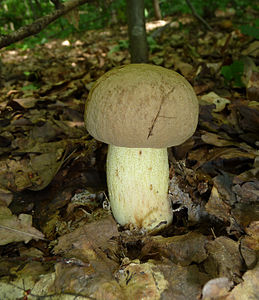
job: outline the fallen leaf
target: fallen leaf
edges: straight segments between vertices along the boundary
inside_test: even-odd
[[[230,210],[231,208],[229,204],[224,202],[221,195],[220,195],[218,190],[215,185],[214,187],[213,185],[210,196],[209,201],[206,203],[205,208],[208,213],[213,215],[225,222],[228,222],[230,217]]]
[[[248,47],[242,51],[242,55],[246,56],[250,55],[248,56],[258,57],[259,55],[259,41],[257,40],[254,41],[248,45]]]
[[[245,230],[247,234],[244,239],[243,241],[244,245],[245,245],[250,248],[254,250],[259,250],[259,221],[255,221],[251,223]]]
[[[15,102],[16,102],[22,107],[26,109],[31,108],[35,106],[38,100],[38,99],[31,97],[27,97],[29,98],[17,98],[12,100]]]
[[[259,264],[258,262],[256,266],[253,270],[248,270],[242,277],[243,281],[234,288],[226,299],[227,300],[247,300],[249,299],[254,300],[258,299],[259,291],[259,283],[258,285],[259,279]]]
[[[38,240],[39,239],[44,239],[44,235],[39,231],[36,228],[32,227],[32,215],[20,214],[18,217],[12,214],[10,210],[6,207],[0,205],[0,245],[5,245],[12,242],[18,242],[22,241],[28,243],[32,239]]]
[[[157,263],[156,265],[162,273],[164,278],[168,283],[167,289],[165,289],[160,299],[188,300],[186,299],[199,299],[201,292],[202,287],[209,279],[208,275],[204,273],[200,272],[198,266],[194,264],[194,265],[187,266],[185,267],[164,261],[163,263]]]
[[[169,259],[173,262],[185,266],[190,265],[192,262],[199,263],[203,261],[207,258],[207,254],[205,249],[205,245],[208,241],[207,237],[206,237],[199,233],[195,232],[191,232],[183,235],[165,238],[161,236],[157,236],[151,237],[146,240],[142,249],[141,254],[144,257],[149,255],[149,253],[157,253]]]
[[[162,273],[157,266],[150,262],[145,263],[141,264],[138,262],[133,262],[128,265],[120,269],[115,275],[121,287],[124,292],[126,299],[144,299],[148,300],[150,299],[159,300],[164,290],[168,288],[169,284]]]
[[[202,290],[202,300],[210,300],[223,299],[221,298],[228,295],[230,290],[233,286],[233,282],[231,281],[226,277],[222,277],[218,278],[215,278],[208,281],[204,286]]]
[[[109,216],[94,222],[85,225],[77,229],[70,233],[64,235],[60,237],[57,244],[54,249],[54,253],[59,254],[63,254],[65,253],[67,257],[75,257],[83,261],[90,262],[94,265],[95,268],[101,272],[109,274],[113,269],[117,267],[117,263],[107,257],[106,253],[111,252],[111,254],[117,251],[118,245],[111,239],[118,237],[119,233],[118,232],[117,225],[112,216]]]
[[[200,98],[199,102],[204,102],[209,105],[210,104],[214,104],[215,106],[216,107],[212,110],[215,112],[220,112],[225,109],[226,105],[230,103],[230,100],[226,99],[228,98],[221,97],[214,92],[211,92],[202,96],[200,96]]]
[[[226,277],[234,281],[240,283],[241,273],[243,269],[243,262],[239,250],[239,243],[234,241],[229,238],[224,236],[220,236],[213,241],[208,242],[206,246],[208,257],[204,263],[205,271],[213,277]]]
[[[219,147],[235,146],[244,150],[254,152],[256,151],[251,147],[248,145],[244,143],[236,142],[230,138],[227,134],[221,134],[221,135],[214,133],[203,131],[201,131],[201,137],[202,141],[208,144],[213,145]]]
[[[59,159],[60,155],[60,153],[59,152],[49,152],[51,153],[46,153],[39,155],[30,154],[30,159],[31,157],[30,163],[34,176],[31,176],[31,186],[28,187],[28,189],[36,191],[44,189],[52,180],[64,162],[65,156],[62,157],[64,158]],[[61,153],[62,151],[63,150],[59,149]]]

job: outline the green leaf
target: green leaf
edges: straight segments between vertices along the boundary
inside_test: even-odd
[[[242,81],[242,77],[244,70],[244,65],[243,61],[239,60],[235,61],[230,65],[221,67],[221,73],[224,77],[227,82],[230,83],[232,80],[234,84],[234,87],[244,87],[244,83]]]
[[[129,45],[129,41],[127,40],[119,40],[118,45],[114,46],[109,52],[109,54],[115,53],[121,51],[119,50],[123,50],[128,49]]]
[[[36,90],[39,88],[33,84],[30,84],[25,86],[21,89],[24,91],[32,90]]]
[[[159,46],[153,37],[149,36],[148,35],[147,40],[149,47],[150,52],[152,53],[156,51],[160,50],[164,47]]]
[[[240,29],[243,34],[253,37],[257,39],[259,39],[259,29],[258,27],[254,27],[249,25],[243,25],[239,27],[241,28]]]

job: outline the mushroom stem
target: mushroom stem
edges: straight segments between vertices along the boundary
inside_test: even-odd
[[[172,212],[168,197],[169,169],[167,148],[158,149],[144,148],[133,148],[119,147],[109,144],[107,160],[107,181],[110,201],[113,214],[118,223],[122,225],[131,224],[136,227],[150,230],[163,227],[171,223],[172,219]]]

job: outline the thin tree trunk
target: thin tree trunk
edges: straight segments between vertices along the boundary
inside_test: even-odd
[[[144,0],[127,0],[127,8],[128,26],[128,30],[130,45],[131,63],[146,63],[148,60],[148,51],[146,35],[145,21],[144,12]]]
[[[156,20],[160,20],[162,19],[161,12],[159,4],[159,0],[153,0],[153,4],[154,12]]]

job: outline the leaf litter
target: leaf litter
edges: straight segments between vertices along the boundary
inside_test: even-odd
[[[112,67],[130,63],[129,54],[122,41],[127,39],[127,29],[86,32],[84,37],[65,42],[57,40],[26,50],[2,50],[1,55],[3,63],[0,99],[0,271],[0,298],[11,299],[180,299],[220,299],[235,300],[257,299],[258,291],[259,206],[258,145],[259,119],[257,49],[257,42],[237,30],[231,21],[227,23],[223,13],[216,12],[214,32],[207,32],[200,28],[190,16],[183,16],[181,25],[189,30],[180,30],[179,21],[169,20],[168,26],[153,32],[150,62],[178,71],[192,83],[200,103],[199,125],[195,135],[182,145],[169,149],[171,172],[169,195],[174,213],[173,225],[159,234],[152,235],[129,228],[118,227],[111,215],[106,195],[105,164],[106,146],[95,141],[85,132],[83,116],[85,100],[94,81]],[[239,59],[245,70],[239,79],[232,73],[231,64]],[[226,65],[228,69],[229,83],[222,77],[221,70]],[[242,83],[242,87],[236,87],[237,82]]]

